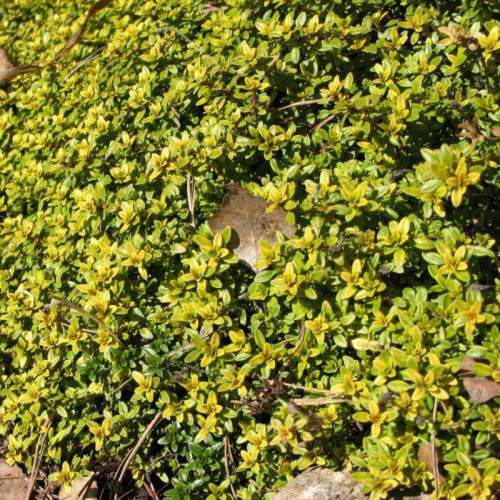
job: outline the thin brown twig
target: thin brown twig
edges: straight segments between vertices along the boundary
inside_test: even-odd
[[[190,342],[166,354],[166,357],[169,358],[180,352],[195,346]],[[118,387],[116,389],[116,393],[120,390],[126,385],[133,380],[132,378],[128,378],[120,383]],[[206,334],[201,337],[200,336],[200,340],[203,340],[210,336],[210,334]]]
[[[115,390],[115,392],[119,392],[124,387],[133,380],[132,378],[128,378],[120,383],[119,385]]]
[[[29,483],[26,495],[25,500],[29,500],[35,485],[38,473],[41,463],[44,451],[49,430],[51,426],[56,413],[54,410],[51,415],[46,419],[43,425],[45,432],[39,436],[36,446],[32,469],[30,476]]]
[[[171,31],[175,33],[185,40],[189,43],[195,45],[195,42],[181,32],[176,28],[172,26],[168,25],[164,25],[164,26],[157,29],[155,33],[160,33],[164,31]]]
[[[477,407],[478,403],[474,402],[473,404],[465,414],[460,420],[452,424],[451,424],[441,427],[442,430],[447,430],[454,429],[460,426],[460,424],[464,422],[470,414]]]
[[[278,345],[286,343],[291,342],[300,338],[301,336],[301,334],[298,335],[294,337],[285,339],[276,343],[275,345]]]
[[[97,335],[98,333],[98,331],[94,329],[84,328],[79,328],[82,332],[89,333]],[[66,321],[60,321],[60,324],[67,327],[71,327],[71,323],[70,323]]]
[[[229,455],[229,449],[230,445],[229,441],[229,437],[226,433],[224,436],[224,462],[227,478],[229,482],[230,487],[233,499],[237,500],[237,496],[236,492],[232,483],[228,457]]]
[[[306,100],[289,104],[285,106],[276,109],[279,111],[284,110],[295,107],[299,107],[323,102],[328,102],[329,98],[321,98],[317,99],[314,99]]]
[[[435,481],[435,486],[436,498],[439,498],[440,482],[440,476],[438,468],[438,462],[436,446],[436,424],[438,405],[438,399],[434,397],[434,406],[432,416],[432,445],[433,465],[433,469]]]
[[[166,354],[166,357],[171,357],[178,353],[190,348],[194,345],[190,342],[181,347],[169,352],[170,353]],[[210,334],[206,334],[201,337],[200,336],[200,340],[203,340],[210,336]]]
[[[300,340],[292,350],[289,355],[289,357],[287,361],[286,360],[284,364],[286,367],[291,360],[291,359],[297,352],[301,347],[305,339],[306,334],[306,330],[304,324],[303,322],[300,328],[300,332],[299,336]]]
[[[334,119],[336,115],[331,115],[326,118],[322,120],[313,126],[310,131],[313,132],[317,130]]]
[[[159,498],[158,496],[151,485],[148,482],[144,481],[143,485],[147,492],[150,497],[154,500],[159,500]]]
[[[64,48],[57,53],[54,57],[54,61],[57,61],[69,53],[72,49],[79,41],[86,29],[88,23],[93,16],[114,1],[112,0],[98,0],[89,10],[84,21],[80,27],[66,42]]]
[[[229,456],[230,459],[233,472],[233,473],[236,477],[237,481],[238,480],[236,466],[233,455],[231,446],[228,446],[228,450]]]
[[[117,500],[121,500],[126,498],[126,497],[135,490],[132,489],[130,490],[129,490],[122,495],[117,498]]]
[[[132,460],[138,452],[141,447],[144,443],[149,435],[154,429],[159,422],[163,419],[163,412],[159,411],[152,420],[147,427],[140,437],[136,444],[123,461],[118,468],[115,474],[115,477],[119,473],[117,481],[118,487],[124,478],[130,464]],[[116,500],[118,500],[118,492],[116,492],[114,498]]]
[[[63,304],[70,308],[75,310],[87,318],[91,320],[97,324],[103,329],[108,332],[115,341],[121,346],[124,346],[121,342],[107,325],[101,320],[92,314],[87,311],[82,307],[62,297],[54,296],[52,301],[58,302]]]

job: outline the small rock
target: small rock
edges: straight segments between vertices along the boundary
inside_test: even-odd
[[[361,493],[361,489],[362,485],[352,479],[347,472],[318,468],[307,470],[288,483],[285,488],[273,496],[272,500],[364,500],[368,498]]]
[[[307,470],[292,480],[279,492],[272,497],[272,500],[365,500],[369,498],[361,493],[362,484],[353,480],[348,472],[344,471],[334,471],[327,469],[316,468]],[[389,497],[395,500],[430,500],[430,495],[422,494],[416,496],[400,494]]]

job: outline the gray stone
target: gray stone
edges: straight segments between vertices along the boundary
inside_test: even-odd
[[[328,469],[318,468],[313,469],[309,469],[299,475],[292,480],[279,492],[272,497],[272,500],[365,500],[369,498],[361,493],[362,484],[352,479],[347,471],[333,471]],[[430,500],[430,495],[424,494],[414,496],[401,494],[390,497],[396,500]]]
[[[347,472],[338,471],[334,471],[327,469],[316,468],[307,470],[288,483],[285,488],[273,496],[271,500],[365,500],[367,497],[361,494],[361,484],[351,479]]]

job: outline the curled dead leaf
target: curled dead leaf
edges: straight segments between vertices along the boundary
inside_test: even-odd
[[[428,471],[435,475],[435,470],[439,465],[434,463],[434,451],[432,443],[422,443],[419,448],[418,453],[418,462],[425,464]],[[441,485],[445,480],[444,476],[437,470],[438,480]]]
[[[29,484],[28,479],[17,465],[9,466],[4,459],[0,459],[0,500],[18,500],[23,498],[27,495]]]
[[[88,21],[98,12],[110,4],[114,0],[98,0],[89,10],[83,23],[76,33],[67,40],[65,45],[63,49],[56,54],[54,58],[56,61],[60,59],[70,52],[72,48],[76,45],[82,36],[85,31]]]
[[[264,240],[272,244],[276,241],[276,232],[279,231],[289,238],[295,235],[296,228],[286,223],[286,211],[280,207],[269,213],[265,212],[270,203],[259,197],[253,195],[237,184],[228,184],[227,189],[227,194],[217,215],[208,219],[208,224],[214,233],[222,231],[227,226],[231,227],[234,233],[234,237],[228,246],[234,250],[239,259],[246,263],[256,272],[255,266],[260,254],[258,242]]]
[[[500,385],[499,383],[484,377],[475,376],[473,377],[468,377],[463,379],[464,386],[474,403],[484,403],[495,397],[500,396]]]

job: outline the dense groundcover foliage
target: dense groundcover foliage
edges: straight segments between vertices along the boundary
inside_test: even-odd
[[[219,4],[193,0],[115,1],[90,20],[81,42],[55,65],[49,61],[82,23],[92,1],[13,0],[0,7],[0,44],[17,64],[42,63],[44,69],[0,84],[0,432],[7,437],[5,457],[31,468],[39,436],[48,428],[41,469],[64,483],[81,474],[109,474],[133,447],[159,410],[164,415],[129,466],[136,483],[148,480],[172,499],[262,498],[311,465],[353,469],[374,500],[406,486],[434,491],[432,464],[424,458],[435,445],[441,498],[491,498],[499,485],[500,398],[492,398],[500,383],[498,221],[500,10],[495,0],[229,0]],[[228,233],[213,236],[205,220],[216,213],[230,181],[284,209],[297,229],[295,237],[264,245],[257,275],[227,249]],[[195,184],[194,226],[186,191]],[[480,390],[470,390],[473,373]]]

